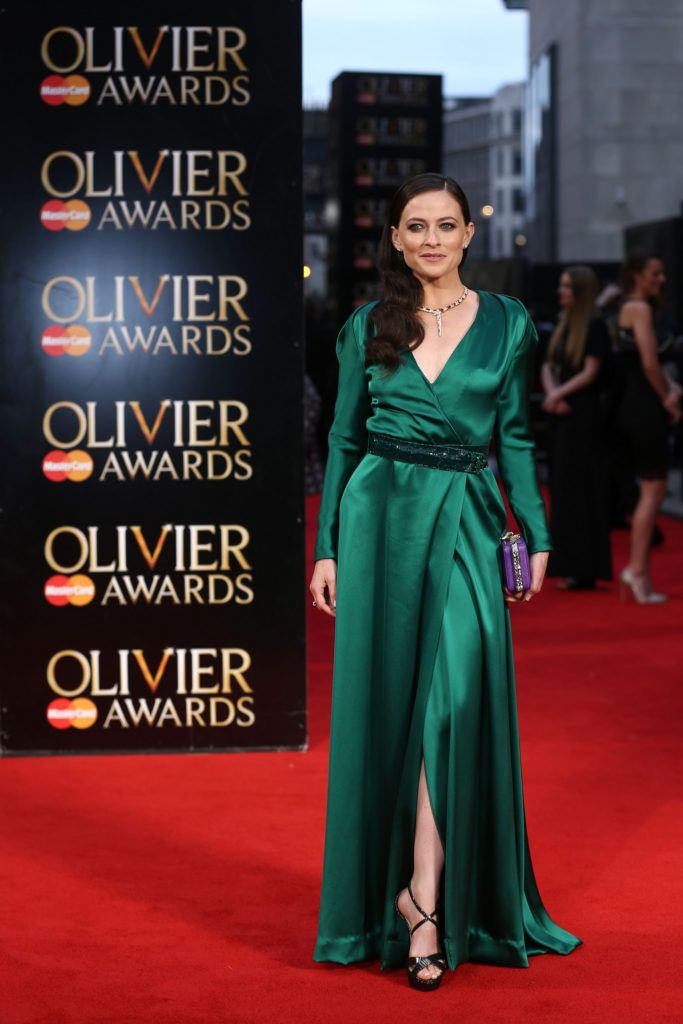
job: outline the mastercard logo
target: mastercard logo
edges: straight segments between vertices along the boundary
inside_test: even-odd
[[[90,98],[91,88],[86,78],[79,75],[72,75],[65,77],[58,75],[52,75],[43,80],[40,87],[40,96],[45,103],[52,106],[58,106],[66,103],[71,106],[80,106]]]
[[[42,470],[47,479],[57,483],[66,480],[73,482],[82,482],[90,477],[94,468],[94,464],[90,455],[80,450],[75,450],[68,452],[60,450],[53,450],[44,457],[42,464]]]
[[[51,325],[44,330],[41,337],[41,343],[44,353],[53,356],[60,356],[64,354],[71,356],[81,356],[89,350],[92,340],[90,332],[84,327],[77,325],[70,325],[66,327],[55,325]]]
[[[47,708],[47,720],[55,728],[63,730],[72,727],[79,729],[88,729],[96,722],[98,714],[96,705],[90,699],[81,697],[72,700],[65,698],[59,698],[52,701]]]
[[[91,220],[92,215],[89,207],[83,200],[69,200],[65,202],[58,199],[53,199],[45,203],[41,209],[40,218],[42,224],[47,230],[58,231],[65,229],[72,231],[80,231],[87,227]]]
[[[51,576],[43,588],[43,592],[46,601],[58,608],[64,608],[68,603],[76,608],[82,608],[91,602],[95,595],[95,585],[89,576]]]

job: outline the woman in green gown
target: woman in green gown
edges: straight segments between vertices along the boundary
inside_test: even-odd
[[[528,391],[537,337],[527,312],[518,300],[489,292],[470,293],[461,282],[459,269],[474,231],[465,194],[451,178],[425,173],[402,184],[392,201],[380,251],[384,298],[356,309],[338,336],[339,384],[319,517],[311,592],[319,610],[336,616],[330,759],[323,881],[315,960],[348,963],[378,957],[384,969],[406,962],[410,982],[416,988],[437,988],[445,969],[466,961],[527,967],[530,954],[570,952],[582,941],[554,923],[544,908],[534,877],[526,833],[508,604],[527,601],[540,591],[551,545],[536,475],[528,412]],[[486,455],[492,437],[508,499],[530,552],[532,584],[515,595],[504,589],[499,559],[500,538],[507,528],[507,513]]]

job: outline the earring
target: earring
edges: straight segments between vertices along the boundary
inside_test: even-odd
[[[465,245],[463,247],[463,251],[466,251],[468,247],[469,246]]]
[[[404,253],[403,252],[402,248],[396,246],[396,251],[400,254]]]

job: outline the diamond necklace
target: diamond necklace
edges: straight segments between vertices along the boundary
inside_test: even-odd
[[[442,307],[435,307],[417,306],[418,310],[428,313],[436,317],[438,336],[442,337],[442,315],[447,311],[461,304],[466,298],[469,293],[466,286],[461,296],[449,304]]]

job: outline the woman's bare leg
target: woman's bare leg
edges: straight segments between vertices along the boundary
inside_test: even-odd
[[[443,849],[431,808],[423,760],[421,764],[418,788],[416,823],[414,846],[414,862],[411,886],[415,900],[427,913],[431,913],[436,907],[444,861]],[[438,938],[435,926],[426,921],[415,933],[410,945],[409,956],[424,956],[438,952],[439,947]],[[399,896],[399,908],[412,927],[423,918],[415,908],[406,890]],[[431,965],[418,972],[418,978],[425,980],[436,977],[441,973],[438,967]]]
[[[630,570],[636,576],[648,576],[650,547],[657,511],[666,494],[666,480],[641,480],[640,485],[640,498],[632,516],[631,531],[630,560]]]

